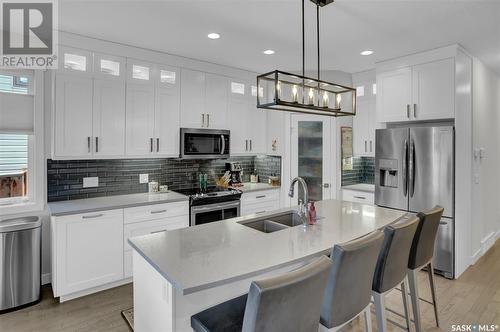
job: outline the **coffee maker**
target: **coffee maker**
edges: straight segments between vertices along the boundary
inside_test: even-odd
[[[230,183],[228,183],[232,186],[242,186],[242,172],[243,170],[241,164],[238,162],[229,162],[225,164],[226,166],[226,171],[230,171]]]

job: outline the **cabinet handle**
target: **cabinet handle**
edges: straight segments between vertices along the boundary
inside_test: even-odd
[[[261,214],[266,212],[266,210],[261,211],[254,213],[256,214]]]
[[[87,137],[87,143],[88,149],[88,153],[91,153],[91,137]]]
[[[100,152],[98,151],[99,149],[99,144],[98,137],[95,137],[95,145],[96,143],[95,151],[96,153]]]
[[[152,154],[153,150],[153,138],[150,138],[150,151]]]
[[[206,126],[205,125],[205,114],[202,114],[202,127]]]
[[[86,215],[82,216],[82,219],[92,219],[102,217],[103,215],[101,212],[100,214],[90,215]]]
[[[156,152],[159,152],[160,139],[158,137],[156,140]]]
[[[207,114],[207,128],[210,127],[210,114]]]
[[[364,199],[362,200],[366,199],[366,197],[360,196],[353,196],[354,198],[359,199]]]
[[[413,114],[414,118],[417,118],[417,115],[416,110],[417,106],[415,103],[413,106]]]
[[[165,229],[163,230],[162,230],[150,232],[150,234],[152,234],[164,232],[167,230]]]
[[[372,152],[372,148],[373,144],[372,145],[372,140],[370,140],[370,152]]]
[[[367,152],[367,141],[366,140],[364,141],[365,145],[364,143],[365,147],[365,152]]]
[[[252,151],[252,141],[250,138],[249,142],[250,140],[250,151]]]
[[[248,140],[245,140],[245,151],[248,151]]]
[[[410,116],[410,104],[407,104],[407,110],[406,108],[407,113],[407,117],[409,120]]]
[[[264,198],[267,196],[265,195],[260,195],[255,197],[257,198],[256,199]]]
[[[162,210],[150,211],[150,214],[158,214],[167,212],[167,210],[166,209]]]

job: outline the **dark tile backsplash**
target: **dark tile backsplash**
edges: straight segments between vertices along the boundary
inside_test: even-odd
[[[374,184],[374,169],[375,159],[372,157],[353,157],[353,170],[346,171],[342,171],[342,185],[348,185],[362,183]]]
[[[168,159],[129,159],[107,160],[81,160],[61,161],[47,160],[47,176],[48,202],[134,193],[148,192],[148,184],[139,184],[139,174],[149,173],[149,181],[157,181],[161,184],[167,184],[171,190],[193,188],[198,186],[198,174],[207,172],[209,179],[209,184],[215,184],[215,179],[225,173],[225,163],[229,161],[240,161],[244,170],[244,180],[249,180],[249,176],[255,168],[260,177],[260,182],[267,182],[268,175],[275,175],[280,176],[281,170],[281,158],[272,156],[252,156],[250,157],[236,157],[226,160],[190,160]],[[94,188],[83,188],[83,177],[99,177],[99,186]]]

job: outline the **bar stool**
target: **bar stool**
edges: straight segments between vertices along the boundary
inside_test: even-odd
[[[252,281],[248,294],[228,301],[207,309],[191,317],[191,327],[197,332],[220,331],[266,332],[283,331],[317,332],[321,303],[332,262],[327,256],[322,256],[311,263],[296,270],[280,276],[258,281]]]
[[[346,243],[334,246],[331,255],[333,262],[323,300],[321,308],[320,325],[320,331],[337,331],[362,313],[364,313],[366,331],[371,332],[371,318],[370,307],[372,278],[384,237],[382,231],[375,231],[365,236]]]
[[[419,221],[415,234],[411,248],[408,265],[408,275],[412,305],[414,319],[417,332],[422,331],[419,303],[420,298],[419,295],[417,281],[417,272],[426,267],[429,279],[436,323],[439,328],[439,320],[435,288],[433,262],[434,248],[440,221],[444,210],[441,206],[437,206],[426,212],[422,212],[417,214]]]
[[[406,328],[410,331],[410,321],[407,292],[407,271],[408,261],[413,239],[419,222],[419,218],[415,217],[401,219],[389,225],[384,228],[384,241],[378,259],[373,278],[372,289],[372,294],[375,305],[378,331],[387,331],[386,314],[385,295],[401,284],[402,292],[402,298],[404,307],[406,322]]]

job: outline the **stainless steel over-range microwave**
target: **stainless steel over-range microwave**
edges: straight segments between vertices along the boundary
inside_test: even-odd
[[[185,159],[204,159],[229,158],[230,154],[230,131],[228,130],[205,129],[189,128],[180,128],[180,158]]]

